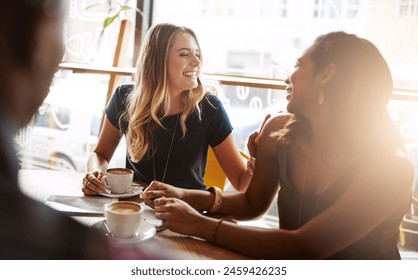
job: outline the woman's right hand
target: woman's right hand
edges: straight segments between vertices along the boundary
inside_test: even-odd
[[[100,193],[104,193],[105,191],[104,185],[102,181],[101,181],[105,173],[101,171],[90,171],[92,172],[87,172],[84,178],[83,177],[82,188],[82,192],[87,196],[96,195]]]
[[[154,200],[161,197],[173,198],[177,198],[182,199],[183,195],[183,189],[172,186],[171,185],[156,181],[153,181],[146,189],[143,193],[140,194],[140,198],[144,200],[145,204],[153,208],[154,208]]]
[[[206,234],[208,231],[205,221],[206,218],[203,216],[191,206],[182,200],[175,198],[170,198],[162,197],[155,200],[155,217],[163,221],[162,223],[163,227],[175,232],[182,234],[195,236],[199,236],[203,237],[204,235],[198,233],[202,231]],[[206,236],[204,238],[208,239]]]

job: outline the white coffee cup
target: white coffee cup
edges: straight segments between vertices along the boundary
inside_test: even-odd
[[[106,221],[107,226],[112,236],[119,238],[128,238],[134,236],[138,229],[142,220],[143,209],[140,204],[135,202],[129,201],[117,201],[109,204],[104,204],[103,210]]]
[[[134,174],[133,170],[125,168],[110,168],[105,171],[105,176],[103,176],[102,181],[105,187],[106,192],[109,193],[121,194],[126,193],[131,186],[133,181]]]

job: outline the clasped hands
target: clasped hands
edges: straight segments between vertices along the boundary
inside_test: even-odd
[[[155,218],[162,220],[163,227],[182,234],[190,235],[194,235],[198,225],[203,221],[204,217],[196,210],[183,200],[185,193],[184,189],[174,187],[168,184],[156,181],[153,181],[145,191],[139,197],[143,199],[145,204],[155,209]]]

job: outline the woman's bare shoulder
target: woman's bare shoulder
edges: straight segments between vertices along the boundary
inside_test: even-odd
[[[407,158],[405,154],[396,152],[397,153],[383,153],[379,155],[371,156],[365,160],[358,178],[361,183],[360,185],[367,185],[371,190],[374,189],[379,192],[385,192],[393,198],[397,196],[401,196],[402,192],[407,197],[409,196],[412,187],[414,175],[414,170],[412,162]]]
[[[397,152],[375,154],[375,156],[370,156],[368,161],[369,167],[375,169],[384,171],[385,170],[390,170],[389,175],[394,173],[399,174],[401,173],[410,175],[413,171],[413,165],[410,159],[401,151],[395,151]]]

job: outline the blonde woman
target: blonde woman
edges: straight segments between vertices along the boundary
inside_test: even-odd
[[[232,185],[238,190],[245,190],[249,182],[251,175],[241,157],[234,141],[230,121],[219,99],[214,95],[206,92],[200,78],[202,58],[201,51],[196,35],[191,29],[171,24],[159,24],[150,29],[145,40],[139,59],[137,74],[134,85],[123,85],[117,88],[106,109],[106,115],[103,128],[100,134],[98,144],[88,161],[87,167],[88,171],[83,181],[83,191],[85,195],[92,195],[105,191],[101,179],[122,136],[126,136],[127,150],[126,167],[134,170],[136,180],[148,183],[155,181],[165,182],[178,187],[202,190],[206,189],[203,179],[206,164],[208,147],[212,147],[217,158]]]

